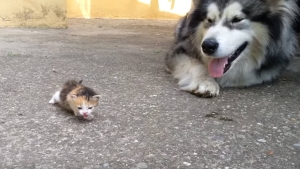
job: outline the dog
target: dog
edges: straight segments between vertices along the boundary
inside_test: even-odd
[[[187,14],[187,15],[180,19],[176,27],[174,42],[165,59],[165,62],[168,70],[178,82],[180,89],[204,97],[214,97],[219,95],[220,87],[243,87],[257,85],[275,80],[288,65],[297,52],[298,42],[295,29],[296,21],[299,11],[296,0],[198,0]]]

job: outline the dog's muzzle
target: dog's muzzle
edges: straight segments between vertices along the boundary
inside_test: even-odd
[[[239,46],[231,55],[220,58],[212,58],[210,62],[209,61],[208,69],[211,76],[214,77],[218,78],[223,76],[230,68],[233,61],[237,59],[240,55],[246,48],[248,46],[248,42],[245,42]],[[219,44],[216,40],[211,38],[212,39],[207,39],[203,41],[202,45],[202,49],[204,53],[208,55],[212,55],[218,50]]]

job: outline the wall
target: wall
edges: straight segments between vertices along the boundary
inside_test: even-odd
[[[67,4],[68,12],[67,14],[68,18],[130,18],[163,19],[177,19],[181,16],[185,15],[190,9],[192,4],[192,0],[67,0]]]
[[[93,18],[128,18],[133,19],[137,18],[146,19],[177,19],[187,13],[191,7],[193,0],[0,0],[0,27],[28,27],[51,28],[67,28],[67,18],[84,18],[88,19]]]
[[[63,28],[67,27],[66,17],[67,11],[66,0],[0,0],[0,27],[26,27],[59,28]]]

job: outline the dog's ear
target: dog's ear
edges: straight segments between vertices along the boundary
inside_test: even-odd
[[[283,13],[283,12],[288,14],[289,15],[295,16],[299,12],[299,8],[297,4],[299,2],[294,0],[287,1],[289,0],[260,0],[265,2],[270,6],[270,10],[274,13]]]
[[[281,3],[285,1],[286,0],[266,0],[267,3],[271,6],[277,6]]]
[[[192,1],[195,6],[199,4],[201,0],[194,0]]]

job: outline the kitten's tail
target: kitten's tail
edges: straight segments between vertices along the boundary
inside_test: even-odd
[[[83,81],[84,80],[81,80],[77,83],[81,84]]]

